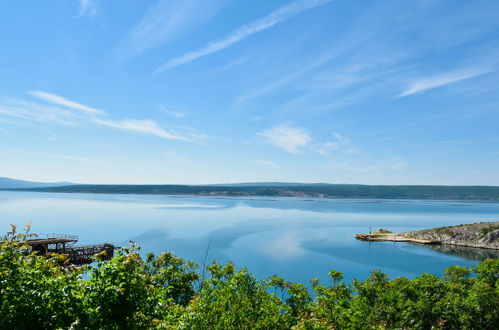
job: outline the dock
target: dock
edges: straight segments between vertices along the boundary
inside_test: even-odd
[[[79,265],[88,264],[94,261],[93,257],[97,254],[102,253],[102,260],[110,260],[114,255],[114,245],[108,243],[96,245],[75,246],[78,240],[78,236],[62,234],[55,234],[47,234],[37,235],[36,238],[25,240],[21,242],[30,246],[32,251],[36,251],[39,255],[45,255],[51,253],[63,254],[67,256],[65,263],[75,265]]]
[[[383,233],[381,234],[356,234],[355,238],[359,240],[368,241],[386,241],[401,242],[414,243],[428,245],[438,245],[442,243],[440,241],[436,241],[417,239],[406,237],[402,235],[394,233]]]

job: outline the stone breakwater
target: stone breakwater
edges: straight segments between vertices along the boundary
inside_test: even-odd
[[[354,237],[359,240],[370,241],[385,241],[402,242],[406,242],[422,244],[440,244],[440,242],[430,240],[414,238],[410,238],[402,235],[403,234],[389,233],[378,234],[358,234]]]
[[[412,239],[440,242],[442,244],[479,248],[495,249],[499,250],[499,221],[497,222],[485,222],[437,228],[404,233],[400,234],[404,237]]]

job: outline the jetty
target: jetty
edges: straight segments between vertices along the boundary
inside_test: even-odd
[[[97,254],[101,254],[101,259],[108,260],[114,256],[115,245],[109,243],[94,245],[75,246],[78,240],[78,236],[62,234],[42,234],[36,236],[36,238],[24,240],[22,243],[31,246],[32,251],[36,251],[39,255],[45,255],[52,253],[63,254],[67,256],[65,263],[68,264],[79,265],[88,264],[94,261],[93,257]]]
[[[414,243],[428,245],[438,245],[442,242],[431,240],[419,239],[407,237],[396,233],[374,233],[372,234],[356,234],[355,238],[359,240],[368,241],[386,241],[401,242]]]

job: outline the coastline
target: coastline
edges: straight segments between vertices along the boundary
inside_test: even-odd
[[[247,185],[178,185],[160,184],[156,185],[104,184],[97,185],[87,184],[68,185],[53,187],[23,188],[0,188],[5,191],[20,191],[66,193],[126,194],[165,195],[215,196],[226,197],[249,197],[253,196],[272,197],[324,198],[337,199],[385,199],[426,200],[499,202],[499,187],[493,186],[464,186],[386,185],[329,184],[277,184],[265,185],[259,184]]]

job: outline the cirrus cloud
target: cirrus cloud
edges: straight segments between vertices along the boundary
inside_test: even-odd
[[[231,32],[222,39],[211,43],[200,49],[190,52],[184,54],[168,61],[154,71],[154,74],[156,74],[174,67],[188,63],[197,59],[220,51],[258,32],[265,30],[294,16],[306,10],[316,7],[325,5],[333,0],[299,0],[279,8],[275,10],[268,15],[242,26]]]
[[[495,70],[489,69],[470,69],[466,70],[462,70],[444,73],[437,75],[424,78],[419,80],[414,83],[409,87],[398,95],[399,98],[423,92],[427,90],[455,83],[475,77],[483,75],[491,72]]]
[[[210,137],[191,128],[183,128],[183,134],[164,128],[155,121],[151,119],[136,119],[132,118],[118,119],[111,119],[106,112],[68,99],[59,95],[42,91],[28,91],[27,93],[32,96],[49,103],[45,104],[17,99],[8,98],[0,99],[0,115],[6,116],[38,122],[44,122],[67,126],[76,126],[82,123],[91,123],[97,125],[104,126],[126,131],[151,135],[170,140],[178,140],[189,141],[194,139],[198,140]]]

